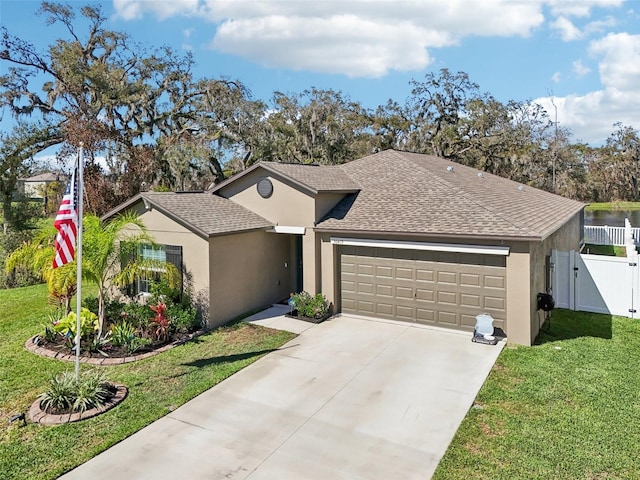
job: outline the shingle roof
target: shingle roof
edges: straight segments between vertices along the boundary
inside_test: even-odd
[[[204,237],[268,228],[274,225],[257,214],[225,198],[209,193],[192,193],[146,192],[138,196],[146,200],[154,207],[187,228]]]
[[[473,236],[498,238],[503,237],[542,239],[551,234],[585,206],[581,203],[546,192],[486,173],[479,176],[477,170],[434,156],[388,150],[338,166],[345,174],[362,188],[358,193],[346,196],[317,226],[317,230],[404,233],[423,235]]]
[[[343,170],[338,166],[324,166],[280,163],[276,162],[263,162],[258,164],[268,170],[283,175],[308,188],[316,193],[323,192],[354,192],[359,190],[359,185],[345,174]]]
[[[278,177],[285,179],[297,185],[297,187],[311,194],[315,194],[323,192],[345,193],[358,191],[359,186],[342,171],[339,166],[323,166],[303,164],[292,164],[264,161],[260,161],[246,170],[231,177],[216,185],[209,191],[215,193],[242,177],[259,168],[263,169]]]
[[[43,173],[30,177],[22,179],[26,182],[38,182],[57,181],[60,179],[66,179],[65,175],[49,172]]]

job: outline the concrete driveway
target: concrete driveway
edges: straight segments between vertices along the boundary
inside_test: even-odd
[[[62,477],[67,480],[80,479],[259,479],[364,479],[429,479],[504,345],[488,346],[471,343],[469,334],[342,316],[318,325],[294,321],[301,332],[298,337],[161,419]],[[261,322],[277,327],[292,320],[266,316]]]

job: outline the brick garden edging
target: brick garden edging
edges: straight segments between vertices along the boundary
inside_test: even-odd
[[[28,413],[30,420],[35,423],[39,423],[43,425],[57,425],[66,423],[75,422],[91,418],[106,412],[121,403],[126,397],[128,393],[127,386],[116,384],[117,390],[114,396],[104,406],[87,410],[81,413],[52,414],[44,412],[40,407],[40,400],[36,400],[31,406]]]
[[[152,351],[125,357],[80,357],[78,362],[93,365],[118,365],[133,362],[156,355],[171,349],[207,332],[205,331],[199,331],[188,335],[187,337],[170,343]],[[29,351],[38,355],[64,361],[75,362],[75,353],[65,353],[61,351],[54,351],[38,345],[33,341],[40,335],[35,335],[25,341],[25,348]]]

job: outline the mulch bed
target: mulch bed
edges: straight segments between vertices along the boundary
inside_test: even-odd
[[[40,408],[40,400],[36,400],[31,406],[28,413],[30,420],[35,423],[39,423],[43,425],[57,425],[84,420],[91,418],[106,412],[116,406],[124,400],[128,394],[128,389],[124,385],[112,384],[117,389],[114,395],[104,406],[87,410],[83,412],[79,413],[61,412],[63,413],[51,413],[44,411]]]
[[[97,352],[91,352],[81,349],[80,362],[95,365],[114,365],[132,362],[153,356],[168,350],[204,333],[205,331],[201,330],[190,334],[178,334],[170,341],[163,344],[153,345],[142,348],[132,355],[128,354],[124,348],[112,346],[107,352],[108,358]],[[61,336],[57,341],[49,342],[38,335],[34,335],[25,342],[25,348],[33,353],[43,356],[60,360],[75,362],[75,350],[71,349],[65,344],[64,340]]]
[[[297,319],[316,324],[318,324],[324,321],[332,316],[331,312],[319,318],[309,317],[303,316],[298,314],[296,310],[295,310],[290,314],[285,314],[285,317]]]

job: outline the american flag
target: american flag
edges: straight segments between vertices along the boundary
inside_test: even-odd
[[[53,268],[59,267],[73,261],[74,257],[78,222],[77,209],[77,196],[78,192],[76,182],[77,168],[74,172],[63,197],[61,205],[57,213],[54,223],[55,228],[58,230],[55,243],[55,256],[53,260]]]

